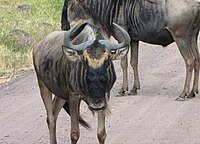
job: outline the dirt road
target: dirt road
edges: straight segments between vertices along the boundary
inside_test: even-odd
[[[174,100],[181,92],[183,88],[185,77],[185,64],[175,44],[173,44],[165,48],[158,46],[141,43],[139,57],[139,68],[141,84],[141,90],[139,90],[137,96],[115,97],[122,84],[122,72],[120,66],[119,61],[115,62],[115,67],[117,74],[117,80],[112,90],[110,103],[112,110],[112,115],[106,118],[107,137],[106,142],[108,144],[200,144],[200,96],[198,96],[194,99],[178,102]],[[45,144],[49,143],[48,129],[46,123],[46,114],[39,92],[34,71],[27,71],[22,73],[16,78],[4,84],[0,85],[0,144]],[[81,134],[78,144],[97,144],[96,131],[97,124],[96,117],[93,116],[84,103],[81,104],[81,115],[92,125],[92,131],[88,131],[81,126]],[[62,110],[59,116],[57,124],[57,138],[58,144],[70,143],[69,133],[70,129],[70,125],[69,116]],[[132,78],[132,72],[129,64],[129,81],[131,87],[133,83]]]

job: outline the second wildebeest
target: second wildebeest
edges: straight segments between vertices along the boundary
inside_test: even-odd
[[[130,94],[136,94],[138,89],[140,88],[140,84],[138,70],[138,51],[139,41],[143,41],[148,43],[161,45],[166,46],[170,44],[175,41],[182,55],[185,62],[186,68],[186,73],[185,84],[182,92],[176,100],[183,100],[187,97],[191,98],[195,96],[198,92],[199,71],[200,59],[199,53],[197,45],[197,39],[200,27],[200,3],[194,0],[65,0],[62,16],[62,29],[66,29],[69,28],[69,22],[76,20],[83,19],[88,20],[99,26],[110,34],[113,34],[113,27],[112,22],[114,22],[125,28],[128,32],[131,38],[131,56],[130,63],[133,69],[134,73],[134,83],[133,87],[130,92]],[[125,57],[121,63],[123,70],[123,84],[122,88],[120,92],[123,95],[128,89],[127,64],[127,57]],[[194,72],[194,80],[192,89],[190,91],[190,86],[193,70]]]

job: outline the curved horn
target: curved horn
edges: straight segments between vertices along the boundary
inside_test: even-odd
[[[118,33],[117,32],[118,30],[121,34],[122,40],[124,40],[120,43],[119,44],[115,43],[105,40],[99,40],[99,41],[102,45],[106,45],[109,50],[116,50],[123,47],[128,46],[126,45],[130,44],[130,37],[126,30],[120,26],[114,23],[113,22],[114,28],[114,32]]]
[[[87,41],[77,45],[74,45],[71,43],[71,39],[72,40],[78,35],[79,35],[84,28],[87,24],[87,23],[82,21],[80,22],[79,22],[75,25],[68,31],[64,33],[64,42],[65,46],[76,51],[82,52],[82,51],[91,43]]]

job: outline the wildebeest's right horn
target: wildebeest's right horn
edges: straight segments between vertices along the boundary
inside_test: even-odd
[[[67,48],[72,49],[78,52],[82,53],[84,50],[90,43],[91,42],[87,41],[77,45],[73,45],[71,42],[71,40],[75,38],[77,35],[81,33],[81,32],[87,24],[86,22],[82,22],[82,21],[78,23],[72,27],[69,31],[65,32],[64,37],[64,44]]]
[[[117,33],[120,32],[120,36],[117,36],[122,38],[119,38],[123,40],[122,42],[118,44],[105,40],[100,40],[99,42],[102,44],[107,46],[107,48],[109,48],[111,50],[117,50],[117,49],[125,47],[130,44],[130,37],[126,30],[120,26],[114,23],[113,22],[114,27],[114,31]]]

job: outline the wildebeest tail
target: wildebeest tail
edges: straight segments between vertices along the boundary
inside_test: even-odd
[[[79,123],[84,127],[89,130],[91,129],[90,125],[80,116],[79,117]],[[70,115],[69,104],[70,103],[66,102],[65,103],[63,107],[68,114]]]

